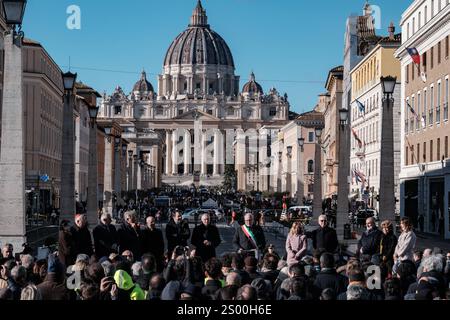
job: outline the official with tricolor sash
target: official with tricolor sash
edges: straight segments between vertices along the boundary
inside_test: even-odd
[[[233,245],[235,249],[238,253],[248,254],[253,250],[255,250],[257,258],[259,252],[263,252],[266,244],[264,233],[261,227],[254,224],[254,218],[251,213],[247,213],[244,217],[244,223],[241,227],[236,229],[233,241]]]

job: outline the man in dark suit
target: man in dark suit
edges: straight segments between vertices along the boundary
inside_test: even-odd
[[[142,254],[151,253],[155,258],[158,271],[162,271],[164,254],[164,248],[165,246],[162,231],[156,227],[156,219],[152,216],[148,216],[146,220],[146,226],[142,231],[141,244]]]
[[[319,224],[319,228],[307,234],[308,237],[312,238],[313,242],[313,249],[321,249],[327,251],[325,252],[333,253],[337,250],[338,246],[338,241],[336,231],[332,228],[328,226],[327,215],[320,215],[318,220]]]
[[[238,253],[242,253],[246,251],[258,249],[257,250],[262,253],[266,245],[264,233],[261,227],[253,224],[254,220],[252,213],[247,213],[244,217],[244,225],[239,228],[237,228],[233,239],[233,245]]]
[[[112,252],[117,252],[118,246],[118,238],[117,231],[114,225],[111,224],[112,219],[110,213],[103,213],[101,216],[100,223],[93,230],[94,245],[95,249],[95,254],[97,257],[99,259],[106,256],[107,258]]]
[[[137,221],[136,213],[133,211],[127,211],[124,215],[124,222],[118,231],[119,243],[119,254],[120,254],[127,250],[131,251],[136,260],[140,261],[141,255],[141,245],[140,241],[141,237],[141,231]]]
[[[171,219],[166,226],[166,236],[168,247],[168,251],[171,253],[176,246],[182,246],[184,247],[188,245],[188,240],[190,236],[190,232],[189,225],[187,220],[183,220],[180,212],[176,211]]]
[[[196,252],[196,256],[200,256],[203,262],[207,261],[211,258],[216,256],[215,248],[221,243],[221,239],[219,233],[218,228],[210,223],[210,215],[205,213],[201,217],[202,224],[195,227],[193,231],[191,240],[191,244],[195,246]]]
[[[79,254],[85,254],[90,257],[93,253],[93,248],[90,231],[89,231],[87,223],[87,218],[85,214],[77,214],[75,217],[75,225],[71,227],[70,231],[72,235],[74,247],[74,258]]]

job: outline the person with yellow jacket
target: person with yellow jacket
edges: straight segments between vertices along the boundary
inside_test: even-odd
[[[129,294],[130,300],[145,300],[146,298],[146,294],[144,290],[137,284],[133,283],[132,277],[125,271],[123,270],[117,270],[114,275],[114,280],[119,290],[122,290]]]

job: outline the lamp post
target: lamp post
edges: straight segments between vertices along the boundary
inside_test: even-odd
[[[298,149],[297,164],[297,201],[298,205],[302,206],[304,203],[303,204],[304,192],[304,181],[303,172],[304,164],[303,159],[301,156],[304,150],[304,144],[305,140],[303,137],[299,137],[301,138],[298,138],[298,146],[297,151]]]
[[[4,38],[3,100],[1,119],[2,123],[1,132],[0,179],[0,243],[10,242],[16,248],[20,248],[26,240],[26,205],[25,182],[25,132],[23,116],[24,112],[23,100],[22,51],[21,47],[23,36],[21,28],[26,5],[26,1],[19,1],[6,0],[2,1],[7,27]]]
[[[91,107],[87,110],[89,110],[90,121],[89,142],[89,164],[88,171],[89,174],[88,179],[88,188],[87,211],[87,215],[88,223],[92,226],[97,224],[98,220],[98,171],[97,148],[97,126],[96,121],[99,109],[97,105],[96,107]]]
[[[60,220],[67,219],[71,221],[76,210],[75,199],[75,160],[74,145],[75,143],[73,114],[75,99],[74,90],[77,74],[72,73],[70,72],[62,73],[62,77],[64,88],[63,130],[62,139],[62,153],[61,176],[61,211]]]
[[[348,116],[348,109],[339,109],[340,124],[339,137],[339,158],[338,181],[337,212],[336,210],[336,230],[339,242],[340,241],[344,240],[344,226],[348,218],[348,206],[349,184],[348,177],[350,170],[350,134]]]
[[[287,157],[287,161],[286,180],[286,191],[289,192],[289,193],[292,198],[292,152],[293,146],[288,146],[286,147],[287,153],[286,152]]]
[[[388,220],[394,223],[395,219],[395,202],[394,169],[394,152],[393,129],[393,112],[394,102],[393,95],[397,81],[396,77],[388,76],[380,79],[384,95],[383,100],[382,120],[381,141],[381,145],[380,156],[381,160],[380,169],[380,189],[379,194],[380,198],[379,207],[379,221]]]
[[[322,196],[321,161],[321,139],[323,127],[315,127],[315,135],[317,139],[315,146],[315,162],[314,179],[314,183],[313,187],[314,187],[313,210],[313,220],[316,221],[321,213],[322,215]]]

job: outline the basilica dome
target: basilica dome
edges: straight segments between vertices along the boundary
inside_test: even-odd
[[[263,94],[263,90],[261,86],[258,82],[256,82],[254,73],[252,72],[250,76],[250,81],[248,82],[243,86],[242,93],[255,94],[260,93],[258,94]]]
[[[134,84],[133,91],[136,91],[144,93],[145,92],[154,92],[154,90],[152,84],[147,80],[145,71],[142,71],[140,80]]]
[[[164,62],[164,66],[177,65],[194,65],[198,64],[205,65],[219,65],[232,67],[234,70],[234,61],[230,50],[228,46],[221,36],[212,30],[211,30],[207,20],[206,12],[203,8],[200,0],[199,0],[191,18],[191,21],[187,29],[177,36],[167,51]]]

